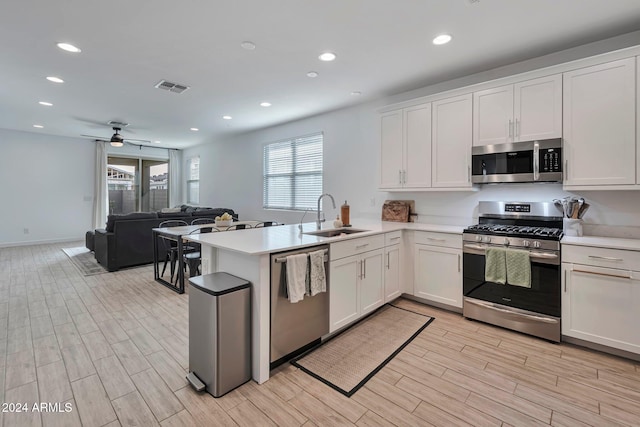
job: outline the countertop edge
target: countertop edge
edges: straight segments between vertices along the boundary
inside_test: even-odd
[[[252,245],[247,243],[237,245],[228,243],[230,236],[241,237],[241,233],[254,231],[255,229],[224,232],[226,236],[207,233],[184,236],[185,240],[211,246],[220,249],[252,256],[256,256],[275,253],[326,244],[336,243],[341,241],[372,236],[397,231],[421,231],[451,234],[462,234],[465,227],[435,224],[390,222],[386,221],[354,221],[353,228],[368,230],[344,236],[328,237],[315,236],[307,234],[300,234],[298,230],[298,224],[269,227],[262,228],[263,233],[271,233],[278,234],[278,231],[283,231],[283,243],[286,239],[286,244],[276,244],[266,249],[262,242],[264,235],[260,239],[262,244],[257,244],[261,248],[248,249]],[[304,232],[315,231],[315,223],[303,223]],[[292,233],[296,234],[301,241],[293,243]],[[323,227],[323,230],[332,230],[334,227]],[[248,233],[242,237],[250,238]],[[225,233],[234,233],[228,235]]]
[[[610,249],[615,249],[636,251],[640,251],[640,239],[626,238],[617,238],[598,236],[584,236],[580,237],[564,236],[561,241],[562,246],[563,245],[583,246]]]

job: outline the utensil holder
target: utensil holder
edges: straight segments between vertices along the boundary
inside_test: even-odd
[[[563,218],[563,231],[565,236],[579,236],[577,237],[583,236],[583,232],[582,219]]]

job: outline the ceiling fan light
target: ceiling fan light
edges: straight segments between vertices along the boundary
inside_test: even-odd
[[[125,144],[121,141],[113,141],[113,139],[110,143],[111,146],[116,147],[121,147]]]

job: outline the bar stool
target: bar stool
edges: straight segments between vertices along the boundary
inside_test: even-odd
[[[170,263],[171,281],[173,281],[173,277],[175,270],[175,264],[177,260],[177,242],[164,236],[160,236],[165,254],[165,258],[163,267],[162,272],[160,276],[162,277],[166,270],[167,264]],[[185,221],[181,220],[168,220],[160,223],[158,227],[163,228],[183,226],[187,226],[189,224]],[[188,247],[183,247],[183,251],[189,251]]]

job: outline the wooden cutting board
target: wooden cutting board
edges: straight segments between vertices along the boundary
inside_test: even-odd
[[[382,210],[382,221],[409,222],[413,221],[413,216],[411,215],[412,209],[415,209],[415,202],[412,200],[388,200],[384,202]]]

